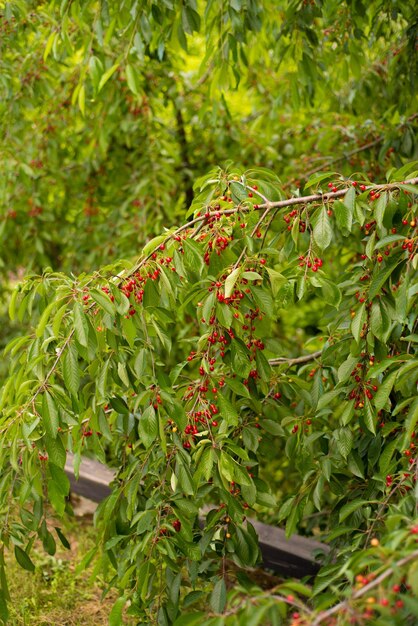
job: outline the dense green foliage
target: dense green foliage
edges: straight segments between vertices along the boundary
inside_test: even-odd
[[[5,327],[7,374],[0,395],[0,525],[0,617],[7,622],[7,579],[3,553],[10,549],[23,569],[34,570],[30,552],[37,537],[50,555],[66,537],[47,525],[47,503],[62,517],[69,512],[69,483],[63,469],[68,451],[74,455],[76,472],[84,453],[109,462],[118,470],[111,496],[100,505],[96,517],[98,544],[84,558],[121,596],[111,611],[110,624],[121,624],[123,608],[141,624],[218,626],[238,624],[414,624],[418,613],[416,445],[417,241],[418,165],[416,161],[416,14],[410,2],[206,2],[65,1],[61,2],[1,2],[1,115],[4,175],[1,183],[0,264],[6,287],[25,274],[7,301],[13,326]],[[287,532],[318,536],[332,546],[315,581],[289,581],[267,594],[246,579],[244,572],[259,562],[257,538],[250,520],[255,515],[284,526]]]
[[[401,166],[401,157],[416,158],[414,126],[417,54],[413,54],[417,29],[414,2],[342,3],[338,0],[319,3],[303,2],[208,2],[205,7],[186,1],[146,2],[43,2],[22,0],[0,4],[3,15],[0,43],[0,124],[3,140],[2,177],[0,185],[0,268],[10,272],[16,265],[39,272],[46,266],[76,272],[93,270],[106,261],[137,253],[142,241],[178,219],[191,202],[193,181],[216,165],[231,161],[239,167],[268,166],[288,183],[340,156],[345,163],[342,172],[361,170],[380,179],[389,163]]]

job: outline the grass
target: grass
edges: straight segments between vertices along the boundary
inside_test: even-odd
[[[82,558],[95,544],[95,532],[90,518],[85,517],[65,524],[64,532],[71,546],[70,550],[65,549],[57,540],[57,550],[54,556],[47,555],[41,546],[35,545],[31,553],[31,557],[36,566],[33,574],[22,569],[15,560],[13,554],[9,554],[6,560],[11,601],[9,605],[9,626],[107,626],[109,613],[117,596],[112,592],[103,599],[99,584],[90,580],[90,569],[76,576],[75,569]]]

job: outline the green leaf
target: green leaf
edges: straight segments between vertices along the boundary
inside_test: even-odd
[[[52,47],[56,37],[58,36],[58,33],[54,30],[49,36],[46,44],[43,56],[44,63],[47,59],[52,49]]]
[[[167,235],[158,235],[149,241],[143,248],[143,255],[146,256],[152,252],[153,251],[157,249],[160,244],[165,243],[167,239]]]
[[[117,599],[112,608],[109,615],[109,626],[120,626],[123,624],[122,615],[123,609],[126,603],[126,598],[123,596]]]
[[[228,275],[225,281],[225,298],[229,298],[234,290],[237,281],[241,271],[241,267],[237,267]]]
[[[342,412],[340,416],[340,421],[344,426],[348,424],[351,420],[354,415],[354,400],[349,401],[351,402],[345,402],[345,407]]]
[[[231,344],[231,354],[234,371],[238,374],[243,377],[247,376],[251,368],[251,364],[249,360],[249,353],[247,349],[241,341],[237,339],[234,339]]]
[[[271,268],[266,268],[269,276],[272,290],[273,297],[275,297],[282,286],[286,283],[288,279],[277,271]]]
[[[54,399],[48,391],[43,393],[42,404],[42,419],[45,429],[47,436],[54,439],[56,438],[59,426],[59,419],[58,410]]]
[[[367,428],[372,434],[376,434],[376,415],[371,403],[367,396],[364,400],[364,413],[363,417],[365,424]]]
[[[60,437],[55,438],[45,435],[44,440],[45,447],[48,454],[49,461],[53,463],[57,466],[61,468],[65,468],[66,456],[66,451]]]
[[[220,473],[227,481],[231,482],[235,481],[234,464],[232,458],[228,455],[222,451],[219,460],[218,464]]]
[[[211,594],[210,599],[210,605],[212,609],[215,613],[222,613],[225,607],[226,603],[226,587],[224,579],[222,577],[215,585]]]
[[[347,231],[351,232],[353,216],[353,211],[345,204],[335,199],[332,207],[333,211],[336,221],[338,227],[343,233]]]
[[[391,275],[396,267],[403,261],[396,257],[382,269],[379,265],[375,269],[370,285],[369,292],[369,297],[371,300],[378,294],[380,290]]]
[[[146,511],[141,511],[135,515],[131,522],[131,526],[135,527],[135,531],[137,534],[141,534],[151,529],[156,517],[156,510],[144,510]]]
[[[129,408],[126,403],[124,399],[119,396],[115,396],[111,398],[110,397],[109,402],[113,409],[120,414],[124,414],[128,415],[129,413]]]
[[[359,499],[354,501],[346,503],[340,510],[339,517],[339,522],[342,522],[353,513],[359,509],[369,504],[370,503],[366,500]]]
[[[222,395],[224,394],[218,394],[217,401],[220,410],[220,414],[225,421],[228,425],[232,425],[234,426],[238,424],[239,418],[238,414],[236,410],[232,404]]]
[[[343,202],[344,205],[348,210],[351,216],[352,216],[354,211],[355,205],[356,195],[355,188],[351,186],[347,191],[347,192],[344,197]]]
[[[16,313],[16,306],[17,298],[20,294],[20,289],[16,288],[15,287],[10,298],[8,309],[8,313],[11,320],[14,321]]]
[[[65,496],[69,495],[70,486],[70,482],[64,470],[60,467],[52,462],[48,463],[48,467],[51,477],[55,484],[58,490]]]
[[[350,454],[348,460],[347,466],[350,471],[354,475],[360,478],[364,479],[365,475],[364,470],[364,465],[362,460],[358,453],[354,449]]]
[[[413,432],[414,432],[416,425],[418,421],[418,398],[415,398],[411,405],[410,409],[407,416],[406,423],[406,436],[408,439],[411,438]]]
[[[65,548],[69,550],[71,549],[71,546],[67,539],[59,527],[54,527],[58,537],[60,541],[64,547]]]
[[[274,317],[274,303],[271,295],[269,291],[264,288],[256,286],[251,286],[250,289],[253,296],[256,304],[259,308],[262,313],[266,314],[267,317],[272,318]]]
[[[46,326],[49,320],[49,319],[51,312],[56,305],[57,304],[55,300],[53,300],[46,308],[42,314],[42,315],[39,321],[36,331],[36,335],[38,338],[42,337]]]
[[[114,304],[110,299],[108,295],[102,291],[97,289],[91,289],[89,294],[94,301],[103,309],[112,316],[114,316],[116,312],[116,308]]]
[[[221,303],[217,303],[216,308],[216,315],[220,324],[225,328],[229,329],[231,325],[233,318],[233,313],[232,309],[228,305]]]
[[[227,386],[236,394],[243,397],[249,398],[251,397],[250,393],[248,389],[245,385],[235,378],[227,378],[225,381]]]
[[[335,389],[321,395],[321,396],[318,401],[317,408],[317,410],[320,410],[325,407],[333,401],[331,400],[333,400],[340,395],[341,391],[340,389]]]
[[[265,419],[260,422],[260,426],[267,432],[275,436],[282,436],[284,435],[284,431],[282,426],[276,422],[270,419]]]
[[[78,105],[83,117],[85,116],[85,86],[86,85],[82,84],[78,92]]]
[[[184,259],[187,265],[196,271],[202,266],[202,250],[201,245],[189,238],[183,241],[184,255]]]
[[[351,355],[349,355],[346,360],[342,362],[338,369],[338,380],[340,383],[344,382],[350,378],[351,373],[357,364],[358,362],[358,357]]]
[[[120,59],[118,59],[115,64],[110,67],[102,76],[99,83],[98,88],[98,92],[102,91],[101,90],[111,77],[118,68],[120,63]]]
[[[35,566],[27,553],[17,545],[14,550],[16,559],[20,566],[24,569],[28,571],[35,572]]]
[[[379,228],[382,228],[385,211],[388,201],[388,197],[387,192],[381,192],[380,196],[376,202],[375,200],[374,209],[374,213],[375,219]]]
[[[198,462],[194,478],[196,485],[201,476],[203,476],[207,482],[211,476],[214,460],[214,451],[212,447],[208,446],[204,450]]]
[[[79,302],[75,302],[73,311],[74,321],[75,335],[78,342],[83,346],[88,348],[88,325],[85,314],[83,308]]]
[[[398,369],[388,375],[383,381],[380,385],[376,394],[374,397],[374,404],[376,411],[378,411],[384,408],[391,392],[398,374]]]
[[[231,191],[233,200],[238,203],[243,202],[248,200],[248,193],[244,186],[241,183],[237,182],[230,182],[229,187]]]
[[[8,610],[6,594],[4,590],[0,588],[0,618],[3,622],[5,624],[9,623],[8,622],[9,616],[9,612]]]
[[[256,361],[257,371],[261,379],[265,381],[269,381],[271,376],[271,367],[268,361],[264,355],[261,351],[256,351]]]
[[[315,242],[321,249],[325,249],[330,245],[332,238],[332,229],[328,214],[324,205],[320,212],[313,230],[313,237]]]
[[[72,345],[68,345],[64,353],[63,358],[63,375],[65,384],[68,390],[75,396],[78,394],[80,386],[80,372],[78,362],[78,357],[77,353],[75,349]]]
[[[362,303],[355,315],[352,321],[351,325],[351,329],[353,336],[357,343],[360,341],[362,331],[367,318],[366,311],[365,303]]]
[[[64,316],[68,310],[68,304],[66,303],[59,308],[59,309],[54,316],[52,324],[52,329],[54,337],[58,337],[60,328],[61,326],[62,320]]]
[[[227,481],[232,482],[236,482],[241,485],[245,485],[250,486],[253,484],[249,476],[237,462],[232,459],[233,458],[223,451],[221,453],[218,466],[221,474]]]
[[[248,280],[262,280],[262,276],[257,272],[251,271],[244,271],[242,274],[242,278]]]
[[[179,457],[177,462],[176,469],[176,475],[178,479],[179,485],[185,494],[193,496],[195,491],[191,474],[188,468]]]
[[[127,64],[125,70],[127,79],[127,83],[129,88],[135,95],[139,95],[140,91],[140,87],[137,74],[135,70],[131,64]]]
[[[307,189],[318,184],[320,182],[329,178],[336,176],[338,174],[335,172],[319,172],[319,173],[311,175],[308,180],[304,185],[304,189]]]
[[[376,237],[376,231],[373,231],[372,235],[369,238],[366,247],[365,252],[368,258],[372,260],[375,245]]]
[[[254,566],[258,559],[259,549],[254,535],[249,532],[242,526],[236,526],[234,535],[233,536],[233,541],[236,554],[244,566]],[[247,528],[251,529],[252,525]]]
[[[154,407],[151,405],[145,409],[141,416],[139,420],[138,431],[139,435],[145,446],[148,449],[152,444],[155,440],[158,434],[158,422]]]

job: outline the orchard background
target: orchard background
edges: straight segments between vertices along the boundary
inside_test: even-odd
[[[275,625],[415,624],[418,616],[418,547],[416,423],[418,419],[417,380],[417,62],[418,18],[414,2],[387,1],[151,0],[20,1],[0,2],[0,108],[2,171],[0,186],[0,260],[2,343],[0,418],[0,618],[10,623],[6,556],[13,552],[21,568],[34,571],[33,547],[38,542],[53,556],[57,542],[69,546],[59,521],[71,516],[68,479],[63,469],[68,451],[74,455],[76,473],[83,455],[93,456],[117,470],[110,497],[99,505],[95,517],[97,544],[84,555],[78,569],[94,564],[94,574],[120,595],[109,612],[110,625],[129,623],[184,626]],[[263,590],[248,574],[261,562],[253,517],[329,543],[331,549],[315,579],[286,580]]]

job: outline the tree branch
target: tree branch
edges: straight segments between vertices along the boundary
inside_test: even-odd
[[[338,191],[321,194],[315,194],[307,196],[295,197],[289,199],[261,204],[256,207],[259,209],[272,208],[280,208],[300,204],[307,204],[319,201],[327,202],[326,201],[344,196],[347,192],[348,188],[345,188]],[[383,191],[393,189],[402,189],[402,184],[412,184],[410,185],[418,184],[418,177],[408,180],[399,182],[376,185],[371,185],[367,186],[365,191],[370,190],[381,190]]]
[[[290,365],[308,362],[317,358],[322,355],[322,349],[313,353],[307,355],[299,356],[301,357],[289,358],[282,357],[271,359],[269,360],[269,364],[272,366],[282,365],[280,364],[286,363]]]

